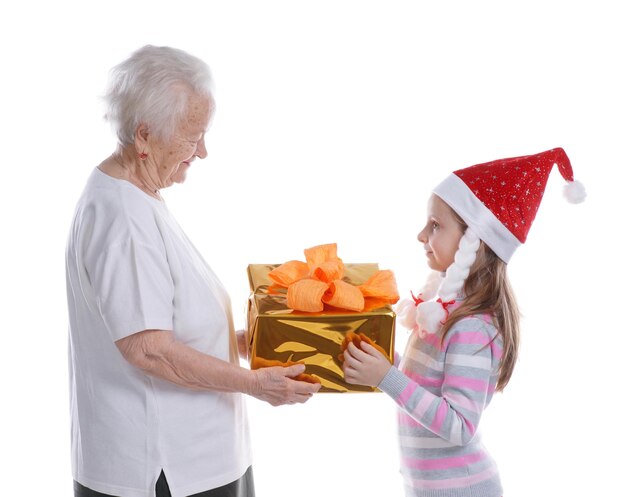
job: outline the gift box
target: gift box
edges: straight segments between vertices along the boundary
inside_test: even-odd
[[[247,267],[251,293],[248,304],[247,321],[247,335],[251,368],[302,363],[307,367],[305,373],[319,379],[322,385],[320,392],[370,392],[379,390],[373,387],[347,384],[344,379],[341,355],[346,338],[357,336],[371,342],[391,360],[394,356],[395,314],[390,304],[374,303],[359,312],[325,306],[321,312],[305,312],[292,309],[287,304],[287,289],[276,287],[268,276],[279,264],[252,264]],[[341,280],[352,285],[361,285],[378,272],[378,264],[365,263],[361,264],[345,264]]]

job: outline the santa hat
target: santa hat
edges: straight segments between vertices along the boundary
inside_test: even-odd
[[[431,277],[417,299],[399,304],[398,308],[401,320],[411,328],[418,324],[421,332],[435,333],[447,317],[447,307],[462,289],[482,239],[504,262],[508,263],[515,250],[525,241],[542,199],[549,175],[553,166],[557,165],[560,173],[566,182],[564,193],[570,203],[581,203],[586,195],[583,185],[574,179],[571,164],[563,148],[556,148],[538,154],[497,160],[456,170],[432,191],[450,206],[469,226],[461,240],[454,262],[448,269],[435,295],[433,291],[436,279]],[[436,301],[428,302],[439,294]]]
[[[583,202],[585,195],[584,187],[574,180],[572,168],[568,157],[561,147],[537,154],[497,160],[457,170],[436,187],[433,192],[448,204],[465,222],[503,261],[508,263],[516,248],[526,241],[527,236],[542,199],[548,178],[553,165],[557,165],[560,173],[567,182],[565,193],[569,201],[573,203]]]

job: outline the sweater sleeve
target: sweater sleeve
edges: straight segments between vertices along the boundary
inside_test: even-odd
[[[449,331],[444,344],[443,363],[433,360],[425,351],[414,349],[408,350],[406,355],[421,363],[421,374],[406,373],[393,366],[381,382],[379,388],[392,397],[402,410],[431,432],[453,444],[461,446],[469,443],[474,437],[483,411],[494,392],[501,351],[498,340],[494,340],[497,331],[492,325],[477,317],[470,317],[457,322]]]

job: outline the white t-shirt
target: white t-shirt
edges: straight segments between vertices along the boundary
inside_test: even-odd
[[[124,359],[114,342],[145,329],[172,330],[177,340],[206,354],[238,365],[238,357],[229,299],[221,283],[188,239],[163,203],[152,198],[127,181],[112,178],[96,168],[89,179],[77,206],[67,245],[66,264],[69,317],[69,357],[73,477],[81,484],[99,492],[124,497],[153,497],[156,480],[163,468],[173,497],[185,496],[221,486],[240,478],[251,464],[247,418],[242,394],[193,391],[147,375]]]

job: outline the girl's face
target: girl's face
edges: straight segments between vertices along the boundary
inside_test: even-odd
[[[442,200],[437,196],[433,194],[428,201],[427,212],[427,221],[425,226],[418,235],[418,240],[423,243],[429,267],[434,270],[444,272],[454,261],[454,256],[459,246],[460,239],[463,235],[463,228],[455,218],[452,209]]]

